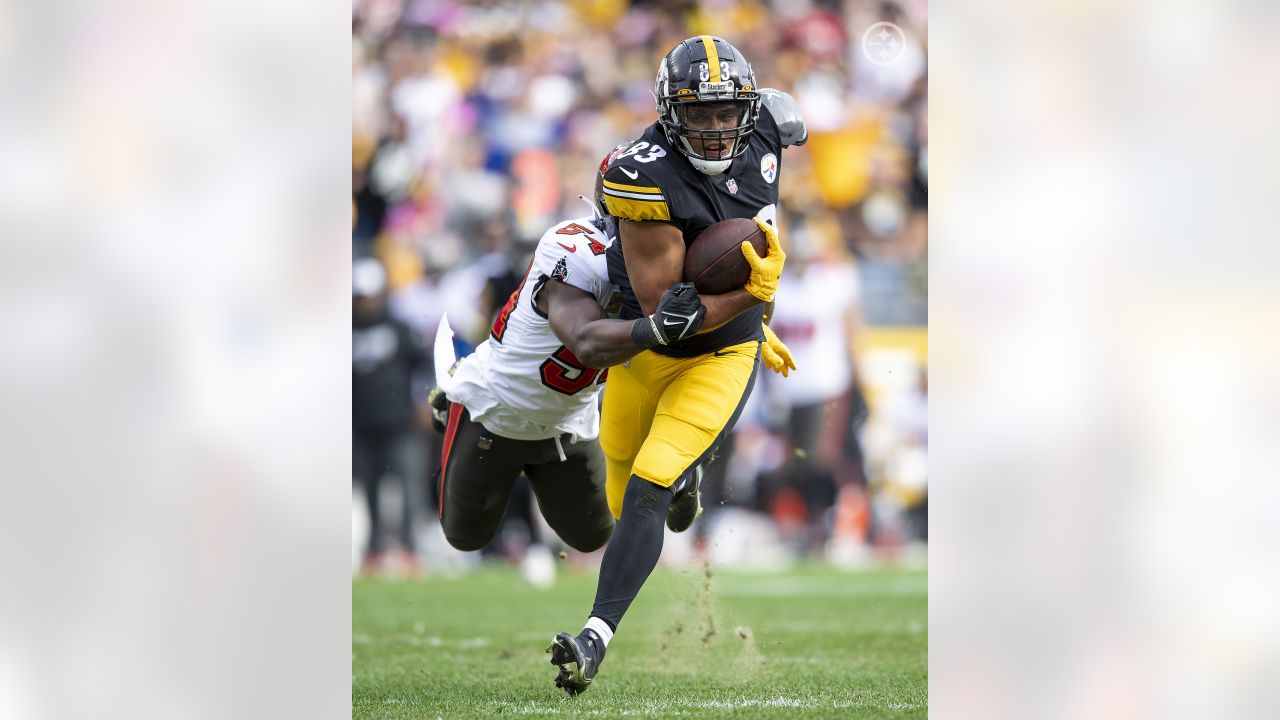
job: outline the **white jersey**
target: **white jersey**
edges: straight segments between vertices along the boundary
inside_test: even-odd
[[[860,303],[859,275],[853,265],[814,263],[797,273],[785,273],[779,281],[775,311],[770,326],[788,347],[799,370],[783,381],[787,399],[793,405],[819,403],[838,397],[851,387],[852,375],[848,346],[850,341],[845,328],[845,314]]]
[[[615,313],[621,297],[617,288],[609,283],[604,253],[612,241],[591,217],[567,221],[548,230],[539,241],[524,279],[495,319],[489,338],[463,361],[452,378],[442,378],[442,386],[450,400],[464,404],[473,419],[492,432],[510,439],[527,440],[553,439],[568,432],[572,442],[597,438],[599,431],[598,394],[608,371],[584,366],[554,334],[547,318],[533,303],[545,283],[554,279],[593,295],[604,309]]]

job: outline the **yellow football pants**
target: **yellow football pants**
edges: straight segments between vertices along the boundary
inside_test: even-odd
[[[747,397],[757,361],[759,341],[749,341],[693,358],[670,358],[647,350],[632,358],[629,365],[610,368],[603,399],[600,442],[606,458],[606,493],[613,517],[620,519],[624,494],[631,474],[667,488],[704,457],[730,428]]]

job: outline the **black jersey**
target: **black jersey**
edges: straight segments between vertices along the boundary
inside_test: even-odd
[[[605,203],[613,216],[638,221],[666,221],[681,229],[687,248],[702,231],[717,222],[729,219],[761,217],[775,224],[782,146],[778,126],[767,110],[760,113],[746,151],[724,172],[710,177],[695,168],[679,151],[671,147],[660,125],[655,122],[630,147],[610,164],[603,182]],[[654,346],[654,352],[671,357],[694,357],[745,341],[762,339],[763,304],[742,313],[715,330],[665,346]],[[622,292],[622,319],[632,319],[644,316],[626,274],[622,242],[613,242],[606,254],[610,281]]]

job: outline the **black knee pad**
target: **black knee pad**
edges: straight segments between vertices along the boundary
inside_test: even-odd
[[[638,520],[645,521],[656,519],[660,522],[665,522],[666,514],[674,495],[670,488],[662,487],[632,474],[624,495],[623,508],[624,516],[632,512]]]

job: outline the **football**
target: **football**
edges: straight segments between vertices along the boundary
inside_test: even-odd
[[[768,243],[764,233],[753,219],[735,218],[716,223],[705,229],[686,250],[684,265],[684,280],[694,283],[699,293],[710,295],[725,293],[745,285],[750,275],[750,267],[740,248],[742,241],[749,241],[761,257],[767,254]]]

